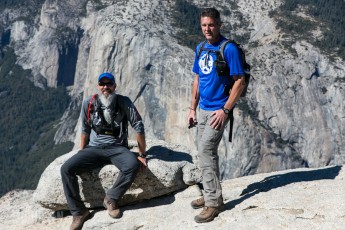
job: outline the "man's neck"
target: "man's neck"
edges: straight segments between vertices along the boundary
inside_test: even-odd
[[[220,33],[218,36],[211,40],[208,40],[208,43],[212,45],[218,43],[221,39],[222,37]]]

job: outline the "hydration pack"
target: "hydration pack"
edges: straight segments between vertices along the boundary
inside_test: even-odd
[[[125,116],[123,120],[116,119],[119,112],[119,104],[117,103],[118,99],[118,97],[117,96],[114,108],[116,108],[110,112],[111,116],[111,120],[110,124],[108,124],[104,116],[104,108],[105,106],[100,102],[98,98],[98,94],[94,94],[90,100],[88,105],[87,116],[87,122],[91,127],[97,134],[110,135],[116,137],[120,135],[121,131],[127,133],[127,121]],[[126,125],[121,127],[121,123]]]
[[[214,62],[218,76],[230,76],[230,69],[224,57],[224,50],[227,44],[231,43],[235,45],[236,45],[237,48],[239,52],[240,58],[244,72],[245,80],[246,84],[244,89],[241,94],[241,97],[245,97],[250,78],[250,64],[246,62],[245,52],[244,51],[240,44],[237,43],[233,40],[226,40],[220,44],[218,51],[210,50],[209,50],[203,47],[206,45],[207,41],[202,42],[200,46],[199,47],[197,57],[199,58],[202,52],[203,51],[214,52],[216,55],[216,59]],[[229,92],[232,87],[234,83],[234,81],[232,81],[231,85],[227,87],[225,91]]]
[[[230,78],[230,69],[224,57],[224,50],[227,44],[231,43],[235,45],[236,45],[237,48],[239,52],[240,58],[244,72],[245,81],[246,85],[241,94],[241,97],[245,97],[247,92],[247,90],[251,75],[250,74],[250,69],[251,67],[249,63],[247,63],[244,50],[243,49],[240,44],[237,43],[233,40],[227,40],[229,39],[226,40],[220,44],[218,51],[210,50],[203,47],[206,45],[207,41],[202,42],[198,49],[197,58],[199,59],[202,52],[203,51],[214,52],[216,56],[216,60],[214,62],[218,76],[229,76]],[[229,114],[228,114],[230,122],[229,131],[229,142],[232,142],[232,134],[234,118],[233,113],[233,109],[231,109]],[[230,91],[233,86],[235,81],[232,81],[230,85],[225,87],[224,92],[224,93],[229,94]]]

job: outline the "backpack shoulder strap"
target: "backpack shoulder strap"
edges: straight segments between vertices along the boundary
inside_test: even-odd
[[[116,100],[115,103],[115,111],[114,109],[115,114],[121,110],[123,109],[119,107],[121,106],[119,102],[121,99],[120,97],[123,97],[121,95],[117,94],[115,100]]]
[[[201,52],[203,51],[204,47],[205,46],[207,41],[206,40],[202,42],[199,46],[198,53],[197,54],[197,58],[200,58]]]
[[[229,142],[232,142],[233,126],[234,126],[234,113],[233,115],[234,108],[233,108],[230,110],[229,117],[230,122],[229,127],[229,134],[228,138]]]
[[[230,43],[234,44],[237,48],[242,62],[243,68],[245,71],[246,72],[250,72],[250,65],[247,63],[245,54],[243,49],[239,43],[238,43],[234,40],[227,40],[221,44],[219,50],[220,54],[224,61],[225,61],[224,56],[224,50],[227,44]]]
[[[91,111],[95,108],[92,108],[93,104],[93,101],[96,100],[97,100],[98,94],[94,94],[90,100],[88,105],[87,116],[87,121],[90,122]]]
[[[224,54],[224,50],[227,44],[232,43],[236,45],[238,48],[238,44],[233,40],[228,39],[226,40],[220,45],[219,50],[221,57],[225,62]]]

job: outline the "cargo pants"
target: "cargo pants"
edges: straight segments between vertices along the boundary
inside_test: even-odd
[[[205,206],[210,207],[217,207],[223,204],[222,191],[219,175],[219,166],[218,147],[223,134],[225,125],[219,130],[214,129],[210,126],[210,122],[212,118],[210,115],[215,111],[207,111],[200,109],[198,115],[198,146],[199,162],[199,166],[201,170],[202,180],[203,190],[204,188],[203,194],[205,202]],[[228,123],[229,119],[225,122]]]

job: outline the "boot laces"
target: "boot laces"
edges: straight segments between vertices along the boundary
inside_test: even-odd
[[[206,213],[208,209],[208,207],[204,207],[202,212],[199,214],[202,215],[206,214]]]

